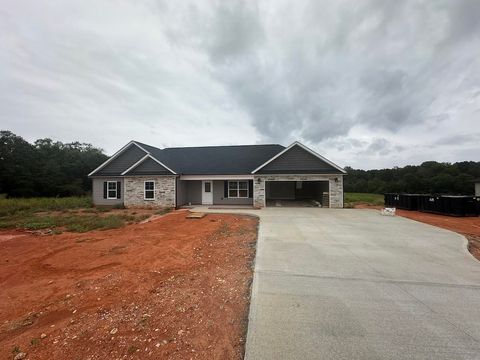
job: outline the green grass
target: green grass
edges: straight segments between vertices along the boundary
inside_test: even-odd
[[[0,228],[21,228],[29,230],[54,229],[62,228],[67,231],[76,232],[85,232],[98,229],[103,230],[122,227],[127,221],[133,221],[137,220],[136,218],[128,215],[109,215],[105,216],[91,215],[64,216],[62,215],[39,215],[24,213],[24,214],[16,216],[12,218],[0,218]]]
[[[381,205],[385,204],[384,203],[384,197],[382,194],[360,193],[345,193],[344,198],[345,207],[352,207],[356,204]]]
[[[85,232],[98,229],[102,230],[118,228],[129,222],[136,222],[145,218],[145,215],[141,216],[136,216],[124,214],[107,215],[102,213],[110,211],[110,209],[96,208],[92,208],[92,203],[90,198],[86,197],[68,197],[64,198],[41,198],[19,199],[0,199],[0,229],[11,228],[21,228],[31,230],[51,229],[55,232],[62,230],[77,232]],[[60,214],[51,214],[52,211],[60,212]]]
[[[0,217],[11,216],[21,212],[30,212],[57,211],[64,211],[81,208],[89,208],[93,206],[90,197],[75,197],[53,198],[37,197],[39,198],[26,198],[0,199]]]

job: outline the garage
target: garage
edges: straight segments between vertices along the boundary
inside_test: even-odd
[[[295,142],[275,156],[252,171],[253,177],[253,206],[260,208],[266,206],[274,207],[293,206],[339,208],[343,208],[343,178],[346,174],[345,170],[300,143]]]
[[[295,207],[299,206],[310,207],[329,207],[329,181],[305,181],[265,181],[265,190],[266,206],[283,207]]]

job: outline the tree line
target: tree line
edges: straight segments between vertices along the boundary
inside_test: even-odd
[[[91,191],[91,181],[86,175],[108,158],[102,150],[89,144],[77,142],[65,143],[46,138],[37,140],[32,144],[22,138],[9,131],[0,131],[0,194],[5,194],[10,197],[63,196],[83,195]]]
[[[91,189],[91,181],[86,175],[104,162],[108,157],[102,150],[89,144],[80,142],[64,143],[46,138],[37,140],[32,144],[20,137],[9,131],[0,131],[0,194],[5,194],[10,197],[61,196],[83,195],[88,193]],[[345,178],[344,188],[345,192],[361,192],[374,193],[397,192],[417,193],[462,194],[469,195],[474,193],[474,180],[480,178],[480,162],[469,161],[453,163],[441,163],[433,161],[427,161],[418,166],[395,167],[391,169],[369,170],[358,170],[346,166],[348,174]]]
[[[480,178],[480,162],[468,161],[452,163],[447,163],[432,161],[428,161],[416,166],[397,167],[390,169],[368,170],[358,170],[346,167],[348,174],[344,179],[344,192],[382,193],[397,192],[432,194],[474,195],[474,181]]]

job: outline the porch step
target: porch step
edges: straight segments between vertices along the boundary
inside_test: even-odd
[[[186,217],[188,219],[200,219],[206,216],[206,214],[205,213],[197,212],[189,212]]]

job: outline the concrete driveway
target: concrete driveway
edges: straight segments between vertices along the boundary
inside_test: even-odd
[[[385,217],[373,210],[273,208],[253,212],[261,217],[245,359],[302,359],[480,359],[480,264],[466,251],[466,239],[458,234],[399,217]]]

